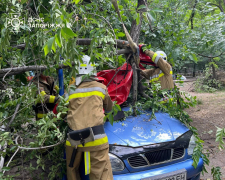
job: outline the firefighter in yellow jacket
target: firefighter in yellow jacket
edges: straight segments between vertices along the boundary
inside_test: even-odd
[[[145,77],[147,79],[149,79],[150,83],[155,82],[160,82],[161,86],[161,89],[166,89],[169,91],[173,89],[174,88],[174,84],[172,74],[172,69],[171,65],[167,62],[167,54],[166,56],[165,52],[161,51],[154,52],[150,50],[146,50],[145,47],[145,45],[144,44],[141,48],[141,49],[147,56],[151,57],[152,61],[156,64],[156,67],[152,69],[148,69],[144,70],[141,71],[141,75]],[[164,101],[164,98],[162,98],[162,101]],[[166,98],[167,101],[170,98]]]
[[[57,85],[54,84],[54,80],[53,77],[49,76],[46,76],[42,74],[35,80],[34,79],[34,83],[38,89],[37,94],[37,95],[42,97],[42,100],[41,100],[34,106],[33,107],[35,111],[36,115],[36,120],[43,118],[44,114],[46,114],[50,111],[52,111],[56,103],[59,98],[57,96],[57,90],[59,89]]]
[[[94,71],[94,66],[88,63],[91,61],[89,56],[86,55],[82,57],[83,63],[79,65],[79,73],[76,78],[75,84],[73,85],[77,88],[75,90],[71,88],[66,96],[68,96],[69,106],[67,117],[67,122],[69,127],[68,136],[66,143],[67,176],[68,180],[80,180],[79,168],[82,157],[84,157],[85,167],[85,174],[88,175],[91,180],[109,180],[113,179],[111,165],[108,153],[109,149],[108,139],[104,131],[103,122],[104,116],[103,109],[106,111],[111,111],[113,104],[107,90],[106,86],[96,81],[95,76],[89,76],[89,78],[82,79],[82,75],[89,74]]]

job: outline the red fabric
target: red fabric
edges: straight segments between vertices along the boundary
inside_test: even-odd
[[[54,107],[53,112],[54,114],[58,114],[57,109],[56,109],[58,105],[58,102]]]
[[[129,64],[125,63],[121,68],[120,67],[116,70],[106,70],[100,71],[97,75],[99,79],[99,82],[101,82],[105,85],[107,86],[110,81],[110,83],[108,87],[108,92],[112,100],[113,101],[117,101],[117,105],[118,103],[120,105],[126,101],[130,92],[131,84],[132,86],[133,74],[132,68]],[[115,74],[118,70],[119,70],[119,71],[115,77],[113,79],[113,77]]]
[[[31,81],[33,77],[34,76],[27,76],[26,79],[27,77],[27,81]]]
[[[139,63],[139,66],[141,70],[145,70],[145,68],[141,65],[143,64]]]
[[[108,91],[109,94],[112,100],[113,101],[117,101],[117,104],[121,105],[122,104],[126,101],[129,95],[131,87],[133,80],[133,72],[132,68],[129,64],[125,63],[122,67],[120,67],[115,70],[104,70],[97,73],[98,82],[100,82],[107,86],[108,85]],[[140,69],[144,70],[145,68],[140,64],[144,64],[156,66],[154,62],[152,62],[151,58],[143,53],[141,50],[141,46],[143,45],[139,45],[140,55],[140,63],[139,65]],[[57,114],[57,110],[56,109],[58,105],[57,103],[53,110],[53,114]],[[117,71],[118,71],[119,69],[119,71],[115,77],[114,76]],[[108,84],[109,82],[110,82],[109,86]],[[112,79],[113,77],[113,81]]]

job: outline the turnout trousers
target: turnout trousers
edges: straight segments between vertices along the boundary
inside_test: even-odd
[[[108,147],[104,148],[106,149],[98,150],[94,147],[91,148],[93,148],[92,150],[88,152],[89,157],[90,167],[89,179],[92,180],[113,180],[113,177],[111,165],[108,153],[109,152],[109,148]],[[72,168],[70,167],[69,166],[69,165],[74,147],[66,145],[66,151],[67,171],[67,179],[70,180],[81,180],[79,171],[79,167],[82,159],[83,153],[85,157],[86,151],[85,153],[85,148],[79,147],[81,148],[78,147],[75,160]],[[87,159],[84,158],[86,162]],[[94,150],[96,149],[97,151]]]

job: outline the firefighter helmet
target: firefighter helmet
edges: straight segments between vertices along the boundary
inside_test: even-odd
[[[166,61],[167,61],[167,56],[165,52],[163,51],[157,51],[156,54],[160,56],[160,57]]]
[[[85,54],[82,58],[82,61],[84,62],[80,63],[79,64],[79,70],[78,68],[79,73],[77,74],[82,75],[88,74],[96,76],[97,75],[96,73],[96,69],[94,64],[90,63],[90,57],[86,55]]]

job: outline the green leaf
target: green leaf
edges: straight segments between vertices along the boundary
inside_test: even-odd
[[[151,11],[160,12],[164,12],[162,10],[158,9],[154,9]]]
[[[9,171],[10,169],[10,167],[3,167],[2,170],[5,171]]]
[[[62,36],[66,39],[68,39],[72,37],[76,37],[77,36],[70,28],[64,27],[66,28],[62,28],[61,31]]]
[[[23,4],[27,2],[29,0],[21,0],[21,4]]]
[[[115,107],[116,107],[118,111],[121,111],[121,109],[120,105],[116,104],[115,103]]]
[[[154,15],[155,16],[153,12],[148,12],[147,14],[151,20],[151,21],[155,21]]]
[[[113,125],[114,119],[112,113],[109,113],[109,118],[108,116],[110,124]]]
[[[137,15],[136,22],[138,26],[140,22],[140,14],[138,12]]]
[[[136,20],[138,12],[137,14],[136,12],[133,16],[133,19]]]
[[[52,49],[55,53],[56,51],[55,40],[54,38],[54,42],[52,44]]]
[[[74,4],[77,4],[81,1],[79,0],[74,0],[72,1],[76,3]]]
[[[45,44],[44,47],[45,56],[51,51],[53,42],[54,42],[55,37],[50,38]]]
[[[63,31],[68,35],[72,37],[76,36],[76,34],[69,28],[65,28],[67,27],[63,28]]]
[[[72,66],[69,60],[65,62],[67,63],[66,64],[70,66],[71,68]]]
[[[195,62],[198,62],[197,56],[194,54],[192,54],[188,57]]]
[[[120,32],[116,35],[119,37],[124,37],[125,35],[125,33],[121,32]]]
[[[10,151],[12,151],[18,147],[16,146],[12,146],[10,149]]]
[[[145,5],[141,5],[136,9],[138,10],[146,8],[146,6]]]
[[[80,10],[85,13],[85,9],[83,5],[82,7],[81,5]]]
[[[60,33],[55,35],[55,40],[58,46],[61,47],[62,46],[61,43],[61,39],[59,34],[61,33],[59,32]]]

